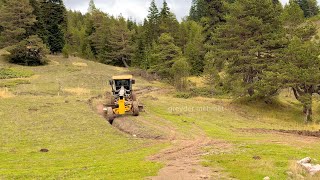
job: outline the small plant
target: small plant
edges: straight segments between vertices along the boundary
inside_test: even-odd
[[[190,92],[177,92],[175,95],[176,98],[188,99],[193,97],[192,93]]]
[[[20,70],[12,68],[0,68],[0,79],[4,79],[19,78],[23,78],[30,77],[35,74],[31,71],[24,70]]]
[[[66,44],[62,50],[62,53],[64,58],[69,58],[69,48]]]

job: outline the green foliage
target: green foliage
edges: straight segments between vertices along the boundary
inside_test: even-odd
[[[17,79],[18,80],[13,80],[2,82],[0,82],[0,88],[5,88],[3,87],[10,88],[15,87],[22,84],[30,84],[30,81],[29,80]]]
[[[31,36],[27,39],[22,41],[15,46],[11,49],[9,51],[10,53],[9,58],[9,62],[28,66],[34,66],[47,64],[46,53],[47,55],[48,51],[46,47],[38,36]]]
[[[173,95],[177,98],[188,99],[193,97],[193,96],[191,92],[182,92],[180,91],[174,94],[176,95]]]
[[[150,56],[150,63],[149,61],[150,72],[156,73],[157,74],[164,78],[170,78],[172,77],[170,71],[171,68],[177,58],[181,57],[182,54],[181,49],[174,44],[174,40],[170,35],[170,34],[165,33],[160,36],[159,40],[159,43],[154,45],[152,50],[152,54]]]
[[[64,32],[66,29],[67,24],[66,19],[66,9],[64,5],[62,0],[41,0],[40,3],[40,9],[41,13],[40,14],[42,21],[43,19],[44,30],[45,28],[46,43],[52,53],[56,53],[61,52],[65,44]]]
[[[111,32],[109,40],[110,53],[107,54],[107,59],[111,60],[110,64],[117,65],[121,65],[127,67],[129,67],[128,63],[130,64],[127,60],[131,60],[133,48],[131,43],[132,33],[128,28],[127,24],[124,18],[123,17],[119,17],[118,19],[114,21],[115,25],[110,27],[110,32]]]
[[[19,78],[23,78],[30,77],[35,74],[31,71],[17,69],[11,68],[0,68],[0,79],[4,79]]]
[[[70,47],[69,49],[68,45],[65,45],[63,49],[62,48],[62,53],[64,58],[69,58],[69,51]]]
[[[296,2],[292,0],[290,0],[288,4],[285,5],[284,10],[281,16],[282,20],[283,20],[285,25],[289,27],[294,27],[298,25],[296,24],[301,24],[304,20],[304,15],[302,10]]]
[[[187,89],[188,87],[188,82],[187,78],[189,77],[190,71],[190,67],[186,59],[184,58],[179,58],[181,59],[176,59],[171,69],[171,72],[173,76],[174,81],[174,85],[178,91],[179,90],[182,91]]]
[[[32,14],[33,10],[32,6],[30,6],[29,1],[30,0],[9,0],[11,1],[6,1],[0,8],[1,13],[0,14],[0,20],[1,24],[0,33],[0,48],[13,45],[19,42],[25,38],[27,37],[27,29],[31,27],[36,21],[36,17]]]
[[[311,17],[317,15],[319,13],[319,9],[318,5],[317,0],[290,0],[296,2],[300,7],[303,11],[305,17]]]
[[[176,30],[179,29],[179,23],[176,18],[175,16],[170,10],[166,1],[164,1],[163,4],[163,6],[160,13],[159,20],[159,32],[160,34],[165,33],[169,33],[176,41],[179,35],[177,34],[180,33]]]
[[[157,40],[157,39],[159,36],[159,15],[160,17],[159,11],[156,5],[154,0],[152,0],[149,9],[149,13],[147,19],[144,24],[144,28],[146,29],[145,35],[146,33],[146,42],[148,46],[152,46],[152,43]]]
[[[92,13],[93,11],[97,10],[96,6],[95,5],[94,0],[90,0],[89,4],[88,13]]]
[[[203,44],[204,38],[202,33],[203,29],[199,24],[193,21],[187,21],[181,23],[181,32],[180,30],[181,35],[180,39],[185,39],[180,43],[182,47],[183,45],[184,51],[184,56],[186,57],[191,68],[191,74],[196,75],[198,75],[202,73],[204,68],[204,59],[205,49]]]
[[[276,7],[271,0],[258,0],[254,1],[246,0],[240,0],[228,5],[229,15],[226,16],[226,22],[217,27],[216,33],[211,40],[213,42],[211,46],[209,46],[209,53],[213,53],[213,55],[207,55],[207,63],[212,64],[219,67],[221,62],[227,65],[227,74],[231,83],[242,81],[241,85],[245,90],[242,95],[248,94],[252,96],[255,94],[255,87],[266,69],[276,63],[279,51],[286,43],[282,29],[282,25],[279,17],[281,12]]]
[[[283,86],[293,88],[296,97],[304,106],[304,112],[306,113],[306,110],[312,110],[312,94],[319,93],[320,87],[319,88],[320,81],[320,68],[319,70],[320,62],[319,54],[320,50],[320,44],[313,42],[309,41],[303,42],[300,38],[294,37],[286,50],[283,58],[278,69]],[[312,120],[312,111],[310,114],[306,114],[306,122]]]
[[[44,18],[43,18],[41,9],[39,0],[29,0],[31,5],[33,9],[33,14],[36,18],[36,22],[29,28],[28,28],[27,32],[27,36],[36,35],[38,35],[43,41],[44,42],[48,42],[47,32],[46,31],[44,22]]]

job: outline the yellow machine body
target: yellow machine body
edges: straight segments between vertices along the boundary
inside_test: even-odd
[[[106,116],[111,124],[117,115],[124,115],[129,112],[131,112],[133,116],[138,116],[141,109],[142,111],[143,107],[143,106],[139,105],[139,103],[137,102],[135,94],[133,93],[132,86],[135,82],[132,75],[123,75],[119,76],[113,76],[111,80],[109,82],[112,88],[112,92],[111,103],[109,104],[105,104],[104,112],[105,111],[106,112]]]
[[[119,107],[114,109],[114,113],[116,114],[123,115],[127,112],[129,112],[131,109],[131,105],[127,105],[126,107],[125,102],[125,101],[126,100],[122,99],[118,101],[118,105]]]

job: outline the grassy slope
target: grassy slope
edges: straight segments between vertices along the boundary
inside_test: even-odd
[[[145,157],[156,152],[164,145],[129,137],[115,130],[89,108],[87,101],[90,97],[108,91],[106,84],[111,75],[123,72],[123,69],[103,65],[87,61],[87,67],[74,66],[72,62],[84,62],[79,59],[62,59],[55,57],[50,58],[54,60],[50,65],[41,67],[28,67],[14,66],[15,68],[31,70],[36,74],[28,79],[31,83],[9,88],[9,90],[15,97],[0,99],[0,130],[1,134],[0,143],[0,179],[19,178],[23,179],[46,178],[82,178],[125,179],[129,178],[138,179],[156,174],[158,170],[162,165],[146,161]],[[39,153],[40,148],[48,148],[50,153]],[[1,61],[0,67],[12,66]],[[2,82],[11,80],[0,80]]]
[[[145,161],[146,157],[162,148],[166,145],[149,140],[142,140],[134,139],[115,130],[97,115],[92,112],[86,103],[87,98],[104,93],[108,88],[106,80],[114,73],[122,73],[123,69],[98,64],[77,59],[61,59],[57,57],[50,57],[55,61],[49,66],[33,68],[15,66],[19,69],[33,70],[36,74],[28,79],[31,83],[9,88],[17,96],[5,99],[0,99],[1,138],[0,145],[0,178],[87,178],[140,179],[147,176],[155,175],[161,165]],[[148,98],[142,99],[147,109],[147,113],[142,113],[141,118],[145,120],[157,122],[159,118],[167,120],[179,131],[188,136],[192,136],[194,124],[204,130],[209,137],[225,141],[228,145],[217,150],[215,146],[206,149],[208,153],[203,164],[214,168],[223,167],[230,176],[241,179],[261,179],[268,175],[273,179],[287,179],[286,171],[290,170],[292,161],[309,156],[316,159],[320,159],[319,151],[320,149],[319,140],[315,139],[274,133],[245,132],[238,128],[299,129],[317,129],[318,125],[308,126],[303,125],[300,105],[284,92],[277,104],[233,102],[228,100],[200,98],[184,99],[176,99],[169,93],[154,92],[150,94],[157,98]],[[74,66],[72,62],[81,62],[88,63],[87,67]],[[148,82],[138,79],[138,86],[150,86]],[[39,153],[40,148],[48,148],[50,153]],[[315,112],[316,120],[319,120],[319,112]],[[252,156],[260,156],[261,160],[255,160]]]

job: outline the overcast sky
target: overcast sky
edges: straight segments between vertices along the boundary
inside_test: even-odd
[[[117,16],[121,14],[127,18],[132,17],[130,18],[135,19],[139,22],[142,22],[147,15],[149,6],[150,6],[151,0],[95,0],[96,7],[101,10],[111,15]],[[166,0],[170,8],[176,15],[179,20],[188,15],[192,0]],[[88,8],[89,0],[64,0],[65,5],[69,9],[81,11],[82,13],[86,13]],[[155,0],[160,10],[163,0]],[[280,0],[284,3],[288,2],[290,0]]]

